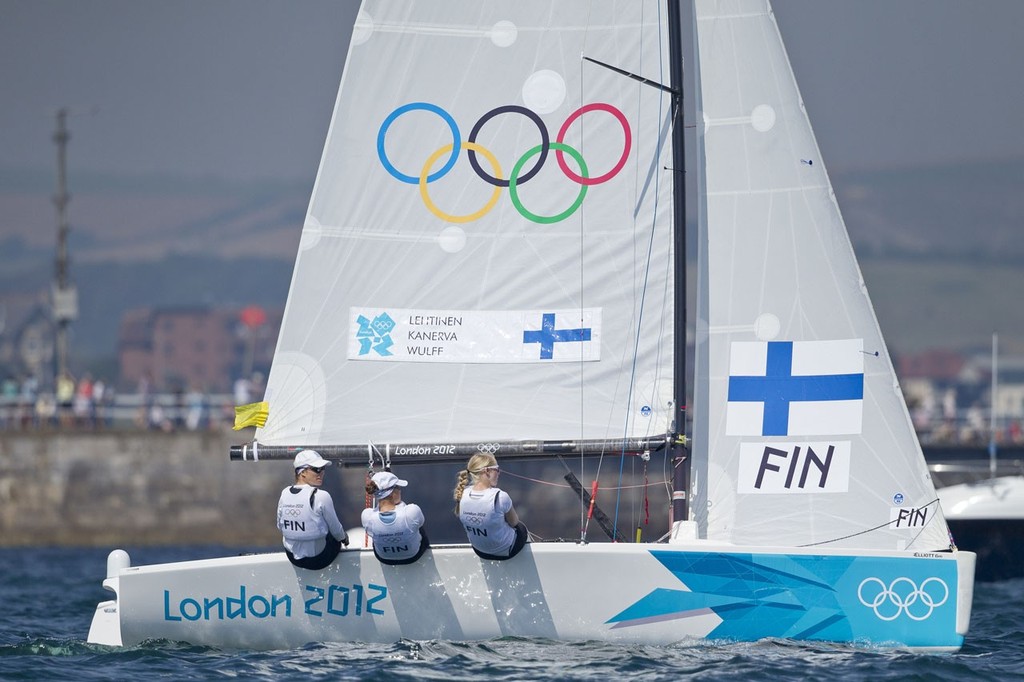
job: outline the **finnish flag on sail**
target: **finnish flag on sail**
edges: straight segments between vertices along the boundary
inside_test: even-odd
[[[732,342],[730,350],[726,434],[733,436],[805,436],[859,434],[862,428],[864,382],[863,339],[807,341]]]

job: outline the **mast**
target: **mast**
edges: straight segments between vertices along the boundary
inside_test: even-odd
[[[669,29],[670,83],[672,94],[672,172],[674,176],[673,188],[674,266],[675,295],[674,306],[674,402],[676,410],[671,441],[673,470],[672,521],[680,521],[688,519],[688,494],[690,478],[690,458],[685,442],[687,402],[686,377],[687,330],[686,323],[686,203],[683,92],[683,62],[681,0],[667,0]]]
[[[998,333],[993,333],[992,338],[991,365],[992,369],[990,403],[990,427],[988,451],[989,451],[989,463],[990,477],[995,477],[997,469],[997,442],[996,435],[997,417],[996,412],[997,408],[998,372]]]
[[[57,254],[55,262],[55,281],[52,294],[53,314],[57,326],[56,333],[56,353],[55,382],[67,372],[69,351],[68,331],[69,323],[77,317],[77,296],[75,288],[70,284],[67,246],[68,234],[70,230],[67,217],[67,206],[70,200],[70,196],[67,191],[66,174],[66,149],[70,136],[66,124],[68,109],[62,108],[57,111],[57,128],[53,138],[57,148],[57,191],[53,199],[57,212]]]

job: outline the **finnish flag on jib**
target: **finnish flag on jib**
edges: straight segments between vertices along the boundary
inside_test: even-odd
[[[726,436],[829,436],[861,433],[864,391],[863,339],[808,341],[732,342],[730,349]]]

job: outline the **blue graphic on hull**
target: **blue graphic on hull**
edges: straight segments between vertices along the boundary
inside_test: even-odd
[[[924,558],[911,558],[654,551],[650,553],[680,581],[680,589],[657,588],[607,621],[614,629],[714,614],[721,621],[706,637],[750,641],[768,637],[833,641],[855,641],[897,643],[917,647],[958,647],[964,638],[956,633],[956,562]]]

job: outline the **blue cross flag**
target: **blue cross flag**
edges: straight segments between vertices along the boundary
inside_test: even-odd
[[[833,341],[805,341],[735,342],[731,344],[726,423],[726,434],[736,436],[803,436],[857,434],[861,432],[864,393],[863,340],[856,339]]]
[[[556,329],[555,313],[543,313],[541,330],[524,330],[523,335],[523,344],[540,344],[540,359],[553,359],[555,344],[559,343],[591,341],[591,327],[568,328]]]

